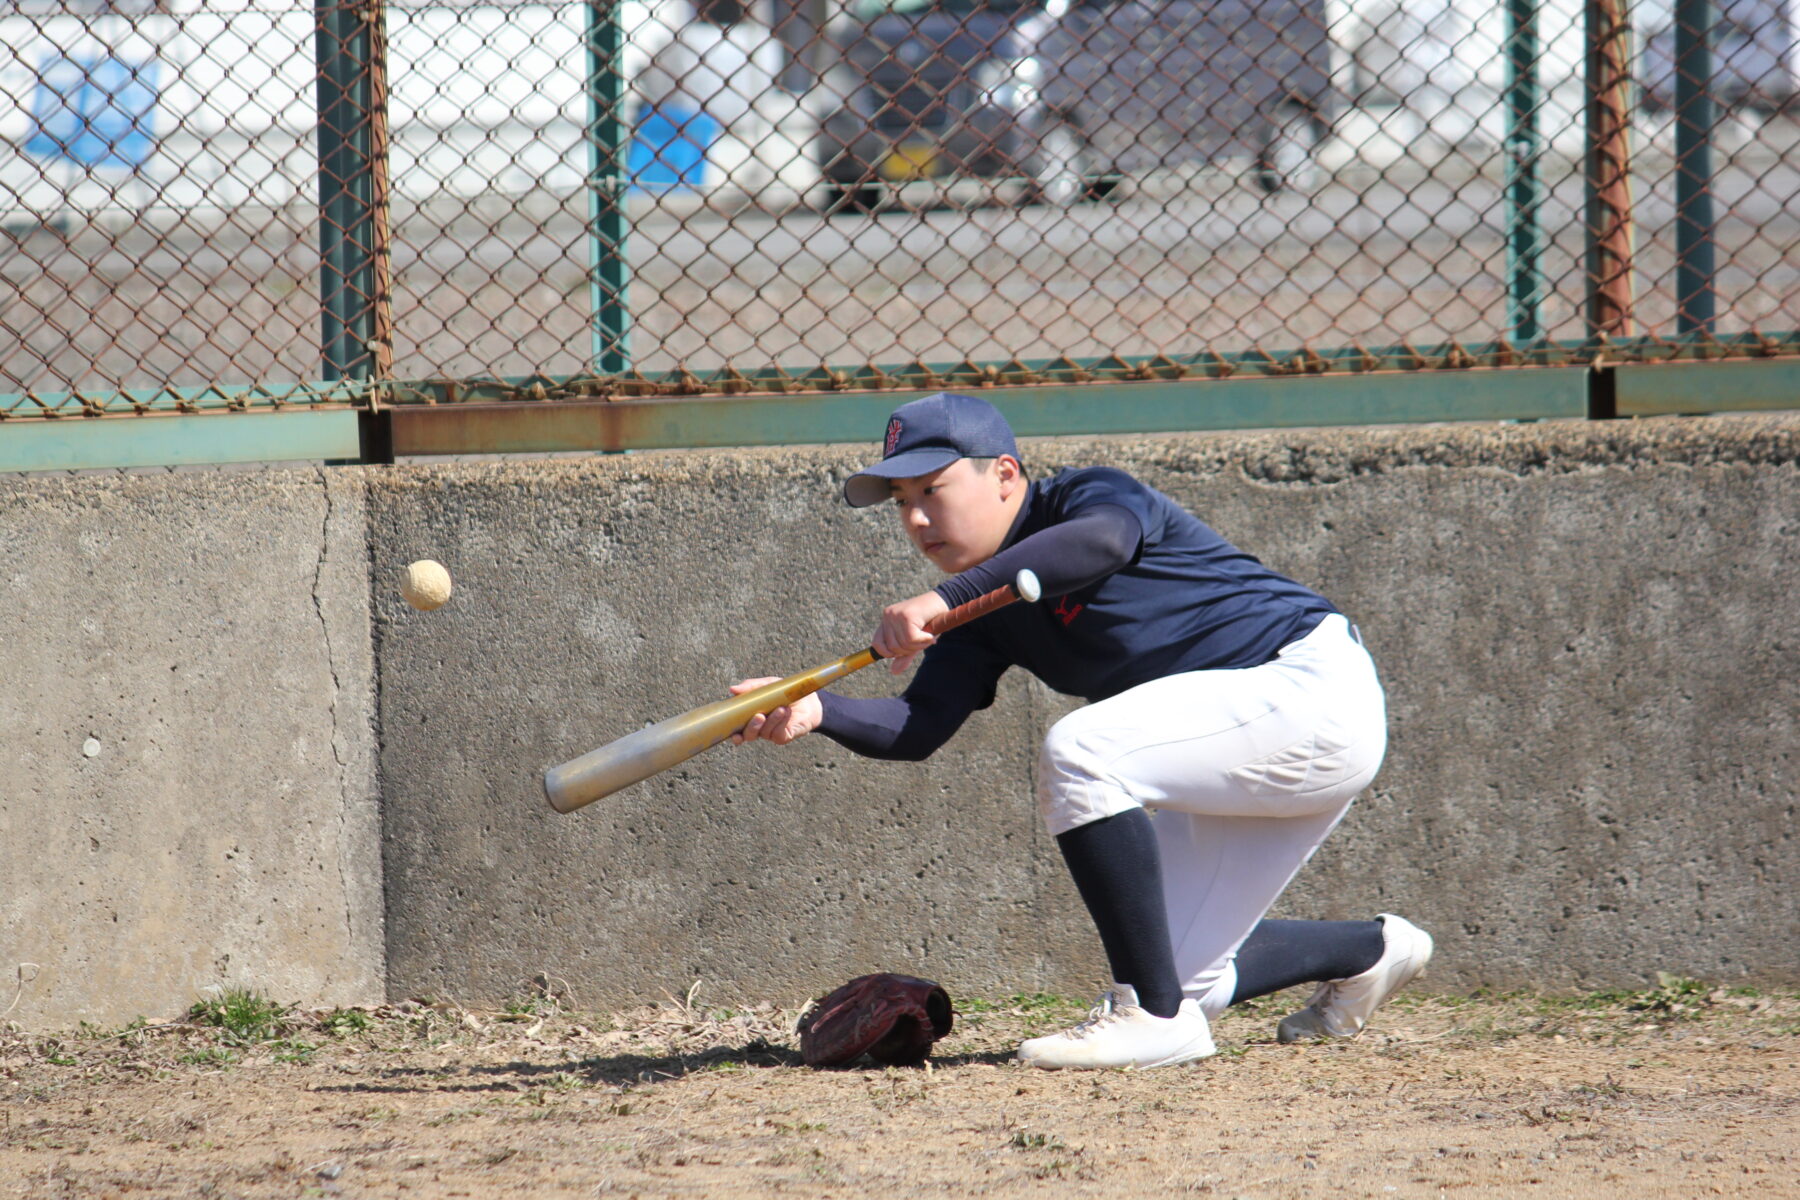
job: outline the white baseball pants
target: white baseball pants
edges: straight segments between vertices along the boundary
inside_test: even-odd
[[[1343,616],[1334,614],[1258,668],[1184,673],[1153,681],[1078,710],[1053,725],[1042,747],[1038,789],[1039,808],[1053,836],[1139,805],[1151,810],[1159,847],[1171,941],[1183,989],[1213,1019],[1230,1004],[1236,981],[1233,959],[1241,943],[1374,777],[1386,748],[1385,699],[1373,662]]]

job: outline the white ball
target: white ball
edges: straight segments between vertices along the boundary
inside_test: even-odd
[[[401,594],[408,604],[421,611],[431,611],[443,605],[451,596],[452,582],[448,571],[438,562],[429,559],[412,562],[405,569],[401,583]]]

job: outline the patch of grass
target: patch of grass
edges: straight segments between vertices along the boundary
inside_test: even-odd
[[[1517,1110],[1530,1126],[1537,1127],[1553,1123],[1570,1123],[1575,1121],[1579,1115],[1574,1110],[1547,1105],[1529,1106]]]
[[[1602,1083],[1594,1084],[1577,1084],[1569,1089],[1573,1094],[1609,1099],[1616,1098],[1625,1094],[1625,1088],[1608,1074]]]
[[[1603,1017],[1608,1014],[1637,1013],[1659,1021],[1691,1019],[1729,993],[1702,981],[1659,971],[1656,986],[1648,989],[1604,988],[1579,993],[1560,995],[1523,992],[1484,997],[1488,1007],[1512,1007],[1548,1023],[1551,1031],[1560,1030],[1563,1022],[1574,1019]]]
[[[1295,987],[1234,1003],[1227,1011],[1230,1017],[1253,1020],[1260,1022],[1272,1017],[1278,1018],[1304,1006],[1310,996],[1313,985],[1308,984],[1305,988]],[[1408,993],[1401,993],[1395,1000],[1405,998]]]
[[[1062,1159],[1054,1159],[1049,1162],[1032,1167],[1027,1171],[1031,1176],[1040,1180],[1061,1179],[1069,1172],[1076,1169],[1076,1164]]]
[[[885,1088],[878,1084],[870,1089],[869,1096],[870,1102],[878,1111],[887,1112],[908,1104],[927,1099],[930,1093],[929,1087],[923,1083],[910,1081],[902,1074],[903,1069],[889,1067],[884,1072]]]
[[[1659,1016],[1674,1017],[1691,1016],[1701,1007],[1709,1003],[1710,987],[1701,981],[1658,971],[1658,986],[1628,1001],[1625,1006],[1632,1011],[1651,1013]]]
[[[345,1009],[340,1007],[334,1009],[319,1020],[322,1031],[335,1036],[341,1036],[367,1032],[372,1025],[368,1014],[358,1009]]]
[[[288,1008],[247,988],[227,988],[217,996],[200,999],[188,1011],[187,1018],[191,1023],[220,1029],[230,1038],[245,1044],[275,1040],[283,1034]]]
[[[1032,1149],[1043,1149],[1053,1151],[1062,1151],[1068,1148],[1051,1134],[1016,1129],[1011,1136],[1009,1144],[1015,1148]]]
[[[1064,997],[1046,993],[1016,994],[998,999],[966,998],[957,1003],[959,1013],[979,1014],[984,1013],[1005,1013],[1009,1015],[1028,1015],[1049,1011],[1058,1011],[1079,1008],[1078,1004]]]
[[[116,1028],[111,1028],[95,1024],[84,1020],[79,1022],[74,1037],[82,1041],[100,1041],[127,1038],[146,1029],[149,1023],[146,1017],[138,1016],[126,1025]]]
[[[452,1109],[427,1119],[424,1124],[430,1127],[439,1127],[451,1124],[466,1119],[483,1115],[483,1111],[478,1108],[465,1108]]]
[[[1579,1007],[1585,1002],[1587,994],[1577,994],[1566,996],[1549,996],[1525,989],[1500,989],[1481,987],[1466,996],[1428,996],[1417,993],[1402,993],[1392,998],[1388,1003],[1397,1005],[1409,1001],[1414,1005],[1437,1004],[1452,1008],[1468,1007],[1493,1009],[1524,1006],[1538,1008],[1547,1006],[1564,1008]]]
[[[550,1106],[540,1101],[538,1106],[524,1112],[504,1117],[505,1123],[526,1123],[564,1119],[567,1115],[567,1110],[559,1106]]]
[[[537,996],[516,996],[505,1001],[502,1006],[501,1019],[524,1020],[556,1015],[559,1009],[556,1003],[547,997]]]
[[[210,1046],[186,1052],[178,1056],[177,1061],[186,1064],[222,1069],[229,1067],[234,1063],[235,1057],[232,1051],[224,1047]]]
[[[273,1043],[274,1057],[275,1061],[305,1065],[311,1062],[318,1049],[317,1045],[290,1038]]]
[[[1601,988],[1583,992],[1555,994],[1521,990],[1480,990],[1469,996],[1398,996],[1389,1011],[1405,1013],[1437,1012],[1452,1015],[1460,1037],[1505,1041],[1523,1036],[1570,1037],[1619,1041],[1634,1036],[1649,1023],[1663,1025],[1697,1020],[1732,1009],[1751,1015],[1787,1001],[1787,996],[1772,996],[1753,988],[1726,988],[1663,971],[1651,988]]]
[[[996,1023],[1015,1030],[1017,1035],[1026,1038],[1069,1026],[1079,1021],[1089,1008],[1087,1004],[1054,994],[1040,992],[1014,994],[997,998],[967,997],[956,1000],[956,1014],[970,1032],[993,1029]],[[1013,1022],[1022,1018],[1022,1022],[1015,1026]]]

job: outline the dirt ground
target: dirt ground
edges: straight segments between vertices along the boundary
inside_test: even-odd
[[[698,992],[656,1007],[605,1015],[571,1011],[542,993],[491,1013],[414,1002],[369,1010],[285,1011],[252,995],[226,996],[180,1022],[52,1037],[0,1031],[0,1197],[491,1197],[1185,1195],[1264,1197],[1800,1197],[1800,994],[1729,991],[1669,978],[1651,992],[1579,996],[1400,997],[1353,1043],[1281,1047],[1272,1037],[1276,1018],[1305,997],[1294,993],[1235,1010],[1216,1025],[1222,1053],[1198,1064],[1150,1072],[1040,1072],[1008,1062],[1016,1039],[1078,1020],[1081,1006],[1047,997],[961,1002],[957,1026],[925,1069],[812,1070],[798,1063],[790,1011],[711,1007]]]

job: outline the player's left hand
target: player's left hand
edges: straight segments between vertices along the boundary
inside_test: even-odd
[[[889,660],[889,670],[896,675],[904,672],[912,663],[916,655],[937,641],[937,637],[924,629],[927,622],[948,611],[948,606],[935,591],[930,591],[888,606],[883,612],[880,624],[871,645],[885,659]]]
[[[822,721],[822,703],[815,693],[800,698],[791,705],[779,707],[766,714],[753,716],[743,728],[729,739],[734,746],[761,739],[783,746],[813,732]],[[767,684],[779,681],[779,677],[770,676],[745,679],[731,686],[730,693],[735,696]]]

